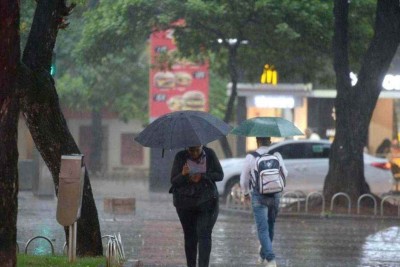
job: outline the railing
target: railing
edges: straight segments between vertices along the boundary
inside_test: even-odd
[[[112,235],[106,235],[102,236],[102,239],[108,238],[106,248],[106,266],[108,267],[121,266],[126,260],[124,249],[120,233]],[[35,236],[27,241],[24,252],[27,254],[29,245],[36,239],[44,239],[50,244],[51,250],[52,255],[55,255],[54,246],[51,240],[44,236]],[[68,246],[66,242],[65,242],[62,250],[62,254],[66,255]],[[17,254],[20,251],[18,241],[16,244]]]
[[[398,217],[400,217],[400,196],[398,195],[388,195],[384,197],[383,196],[381,203],[381,216],[383,216],[384,212],[384,202],[389,199],[396,199],[394,200],[398,203],[396,203],[398,207]]]
[[[316,192],[312,192],[308,194],[306,198],[305,209],[305,213],[308,213],[308,208],[309,200],[311,196],[316,195],[320,196],[322,200],[322,208],[321,212],[324,213],[325,211],[325,199],[322,193],[320,192],[314,191]]]
[[[360,203],[363,198],[371,198],[373,200],[374,206],[374,214],[376,217],[377,213],[377,202],[374,196],[370,194],[364,194],[360,196],[357,202],[357,214],[361,213],[360,212]]]
[[[324,195],[318,191],[312,192],[307,195],[303,192],[298,190],[296,191],[287,191],[283,193],[281,197],[281,201],[280,205],[282,214],[288,212],[285,208],[292,204],[296,203],[297,210],[290,210],[290,213],[294,211],[298,213],[302,212],[301,206],[301,202],[305,200],[304,209],[304,213],[309,214],[310,198],[314,196],[320,197],[322,202],[321,209],[321,213],[324,214],[325,212],[326,201]],[[230,210],[234,209],[240,211],[252,211],[244,203],[242,195],[238,195],[233,198],[228,196],[226,203],[226,207]],[[357,211],[355,215],[360,215],[361,203],[363,199],[370,199],[373,203],[373,216],[378,216],[378,202],[376,198],[371,194],[363,194],[358,198],[356,207]],[[338,192],[331,197],[330,204],[330,213],[333,213],[335,200],[340,197],[344,197],[346,199],[347,207],[347,214],[350,215],[352,214],[352,204],[351,199],[349,195],[343,192]],[[400,217],[400,195],[387,195],[382,198],[380,205],[380,216],[384,217],[384,203],[390,200],[394,200],[394,205],[397,205],[398,210],[397,217]]]
[[[29,244],[33,241],[37,239],[42,239],[46,240],[50,244],[51,248],[52,255],[54,255],[54,247],[52,241],[48,238],[44,236],[37,236],[35,237],[34,237],[28,240],[25,246],[25,254],[27,254]],[[18,249],[19,251],[19,248]]]
[[[331,200],[331,201],[330,211],[333,211],[333,206],[335,198],[339,197],[340,196],[344,196],[348,201],[348,214],[351,214],[351,200],[349,195],[345,193],[341,192],[334,194]]]
[[[283,193],[281,198],[284,199],[288,199],[288,195],[289,196],[293,195],[296,196],[297,208],[297,212],[300,212],[300,200],[299,191],[290,191]],[[285,204],[287,204],[286,202]]]
[[[125,255],[120,233],[116,234],[118,235],[106,235],[101,238],[103,239],[108,237],[108,241],[106,251],[106,266],[108,267],[119,266],[124,262],[126,261]]]

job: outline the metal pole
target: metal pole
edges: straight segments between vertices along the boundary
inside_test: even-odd
[[[68,252],[69,262],[71,263],[76,261],[76,248],[77,230],[77,223],[75,220],[74,224],[69,226],[69,241]]]

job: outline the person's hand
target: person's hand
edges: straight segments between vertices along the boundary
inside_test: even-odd
[[[194,174],[190,176],[190,180],[194,183],[198,183],[201,179],[201,174]]]
[[[190,170],[190,169],[187,163],[185,163],[182,170],[182,175],[185,176],[189,174]]]

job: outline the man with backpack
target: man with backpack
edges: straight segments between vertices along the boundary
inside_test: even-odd
[[[271,267],[276,267],[275,255],[272,248],[272,242],[274,235],[274,225],[278,213],[281,194],[286,182],[285,180],[288,172],[285,166],[281,155],[277,151],[272,155],[267,153],[271,142],[270,137],[256,137],[258,150],[257,148],[256,152],[250,153],[246,157],[246,162],[240,177],[240,186],[245,198],[246,203],[251,203],[257,228],[260,245],[259,252],[259,263],[267,262],[266,266]]]

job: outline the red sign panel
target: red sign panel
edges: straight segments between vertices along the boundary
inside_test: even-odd
[[[175,61],[170,69],[164,70],[157,68],[158,62],[158,57],[169,54],[177,49],[173,37],[173,28],[165,31],[154,32],[150,37],[151,59],[150,79],[149,108],[151,121],[165,114],[176,111],[185,110],[193,110],[208,111],[209,106],[208,102],[209,96],[209,76],[207,64],[198,64],[185,60]]]

